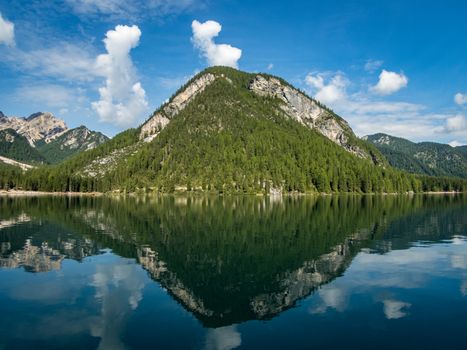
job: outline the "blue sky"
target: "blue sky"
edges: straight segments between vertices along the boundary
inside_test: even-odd
[[[359,136],[380,131],[418,141],[434,141],[467,145],[467,1],[444,1],[441,7],[437,1],[257,1],[134,0],[58,0],[40,1],[0,0],[0,109],[7,115],[26,116],[37,111],[51,111],[72,127],[82,124],[111,136],[128,127],[137,126],[184,82],[195,73],[212,64],[227,64],[246,71],[264,71],[284,78],[325,103],[347,120]]]

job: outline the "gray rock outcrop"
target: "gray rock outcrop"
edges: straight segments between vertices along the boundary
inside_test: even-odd
[[[165,105],[162,110],[154,114],[141,128],[140,139],[144,139],[146,141],[151,141],[159,132],[165,128],[172,118],[185,108],[194,98],[216,79],[216,75],[209,73],[203,75],[191,83],[181,92],[174,97],[171,102]]]
[[[333,114],[328,110],[322,107],[315,101],[306,96],[299,91],[283,83],[278,79],[271,77],[266,78],[261,75],[257,75],[249,84],[249,89],[260,96],[277,98],[284,102],[281,108],[286,115],[306,126],[317,131],[346,150],[362,158],[370,158],[369,154],[359,147],[351,143],[350,138],[355,135],[347,123]]]
[[[42,140],[47,143],[51,142],[53,140],[68,130],[68,128],[63,120],[56,118],[53,114],[46,112],[45,113],[37,112],[26,118],[12,117],[7,117],[2,114],[0,117],[0,130],[7,129],[12,129],[22,136],[26,137],[31,146],[35,147],[35,143],[40,140]]]

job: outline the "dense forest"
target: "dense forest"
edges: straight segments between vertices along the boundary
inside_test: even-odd
[[[386,158],[391,166],[408,172],[433,176],[446,176],[467,178],[467,157],[466,146],[460,147],[451,147],[450,145],[431,142],[425,142],[415,143],[405,139],[380,133],[364,137],[368,141],[373,143]]]
[[[226,78],[217,79],[171,120],[155,139],[148,143],[139,140],[140,129],[129,129],[96,148],[82,153],[56,166],[41,167],[19,175],[9,169],[1,170],[2,188],[20,188],[30,190],[99,192],[116,191],[132,192],[137,191],[170,193],[179,191],[221,193],[269,193],[273,191],[304,193],[332,192],[377,193],[436,191],[465,191],[467,187],[466,181],[461,179],[422,176],[414,175],[392,168],[373,145],[355,138],[359,145],[381,160],[377,166],[372,160],[357,157],[317,132],[287,116],[280,107],[282,102],[275,98],[257,96],[246,88],[253,75],[232,69],[215,67],[207,70]],[[339,118],[331,111],[330,118]]]
[[[0,156],[4,156],[21,162],[25,162],[34,164],[43,163],[47,161],[42,154],[35,148],[30,145],[26,137],[22,136],[12,129],[5,129],[0,131]]]

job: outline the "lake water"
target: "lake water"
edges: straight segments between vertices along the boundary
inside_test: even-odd
[[[89,198],[46,197],[36,198],[0,198],[0,349],[235,349],[334,349],[467,349],[467,195],[385,196],[349,196],[282,198],[235,197]]]

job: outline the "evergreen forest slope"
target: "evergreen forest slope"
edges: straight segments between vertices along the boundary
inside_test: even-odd
[[[182,191],[225,193],[275,193],[358,192],[362,193],[446,190],[464,190],[466,183],[460,179],[417,176],[392,168],[375,146],[356,137],[349,125],[331,110],[291,86],[281,79],[264,74],[251,74],[224,67],[212,67],[198,74],[180,89],[139,128],[126,130],[98,147],[81,153],[55,166],[43,167],[29,171],[8,185],[16,188],[51,191],[147,191],[168,193]]]

